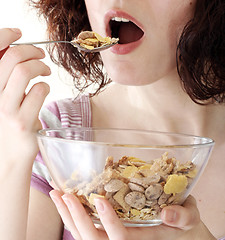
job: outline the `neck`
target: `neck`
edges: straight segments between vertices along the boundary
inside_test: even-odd
[[[147,104],[151,105],[151,106],[155,111],[159,108],[166,109],[172,105],[183,108],[184,105],[192,106],[196,105],[189,97],[184,91],[181,86],[180,81],[176,73],[172,72],[170,75],[165,78],[163,78],[153,83],[148,85],[138,86],[129,86],[127,87],[130,97],[129,101],[131,101],[134,105]],[[156,105],[152,106],[152,104],[153,103]]]
[[[218,111],[218,106],[212,105],[205,105],[205,106],[194,103],[182,88],[177,73],[173,72],[164,79],[161,79],[154,83],[142,86],[124,86],[129,107],[135,115],[135,117],[139,118],[142,123],[144,128],[150,128],[156,130],[182,132],[192,134],[208,136],[211,135],[211,131],[215,128],[215,123],[222,121],[218,119],[218,115],[214,114],[216,107]]]
[[[180,81],[175,71],[165,78],[151,84],[142,86],[129,86],[117,84],[113,84],[92,100],[93,120],[93,125],[99,127],[129,128],[138,129],[145,129],[162,131],[177,132],[204,136],[206,137],[219,138],[224,130],[224,123],[225,115],[224,106],[212,105],[208,105],[204,106],[194,103],[181,87]]]

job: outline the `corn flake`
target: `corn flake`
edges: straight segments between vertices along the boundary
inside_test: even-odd
[[[94,205],[94,199],[97,198],[105,198],[105,196],[93,193],[91,193],[88,200],[90,204]]]
[[[127,167],[123,170],[122,175],[123,177],[128,178],[134,177],[135,173],[139,172],[138,171],[138,168],[132,165],[133,166],[129,166]]]
[[[182,175],[173,174],[168,176],[166,183],[164,187],[164,192],[167,194],[174,194],[183,192],[186,188],[188,184],[188,181],[186,176]]]
[[[97,33],[89,31],[84,31],[79,34],[77,39],[74,39],[72,42],[76,43],[85,48],[91,50],[95,48],[100,47],[114,43],[116,43],[120,40],[119,39],[108,37],[103,37]]]

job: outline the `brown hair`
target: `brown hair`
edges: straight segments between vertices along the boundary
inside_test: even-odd
[[[194,17],[185,27],[178,46],[177,55],[177,60],[178,72],[182,81],[184,88],[193,101],[200,103],[224,102],[225,86],[225,0],[198,0],[197,3]]]
[[[82,31],[91,30],[84,0],[40,0],[32,1],[31,2],[39,11],[39,16],[42,16],[46,19],[48,38],[52,40],[66,40],[71,41]],[[110,79],[103,72],[103,63],[99,53],[89,54],[82,54],[75,48],[72,45],[60,43],[47,47],[53,62],[62,67],[73,77],[74,86],[81,92],[85,91],[85,89],[91,85],[95,86],[93,95],[97,94],[104,86],[110,82]]]
[[[185,27],[181,36],[177,49],[177,69],[184,89],[194,102],[202,104],[216,102],[224,102],[225,84],[225,4],[224,0],[197,0],[195,13],[193,18]],[[46,20],[48,28],[49,39],[54,40],[71,40],[75,37],[82,31],[91,29],[87,14],[84,0],[37,0],[32,4],[39,9],[39,14],[44,16]],[[91,84],[97,84],[97,89],[93,95],[99,92],[111,80],[103,72],[103,64],[99,54],[89,54],[83,55],[72,46],[65,44],[58,44],[49,50],[52,60],[60,66],[64,67],[74,78],[74,86],[82,92]]]

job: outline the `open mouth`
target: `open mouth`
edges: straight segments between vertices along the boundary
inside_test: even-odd
[[[141,39],[144,34],[144,33],[136,24],[129,20],[125,18],[118,17],[114,17],[110,20],[109,24],[111,31],[111,37],[118,38],[119,38],[119,44],[126,44],[138,41],[140,39]]]

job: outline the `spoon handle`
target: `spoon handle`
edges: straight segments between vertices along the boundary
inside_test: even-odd
[[[41,41],[39,42],[32,42],[18,43],[13,43],[9,45],[33,45],[42,44],[57,43],[72,43],[68,41]]]

